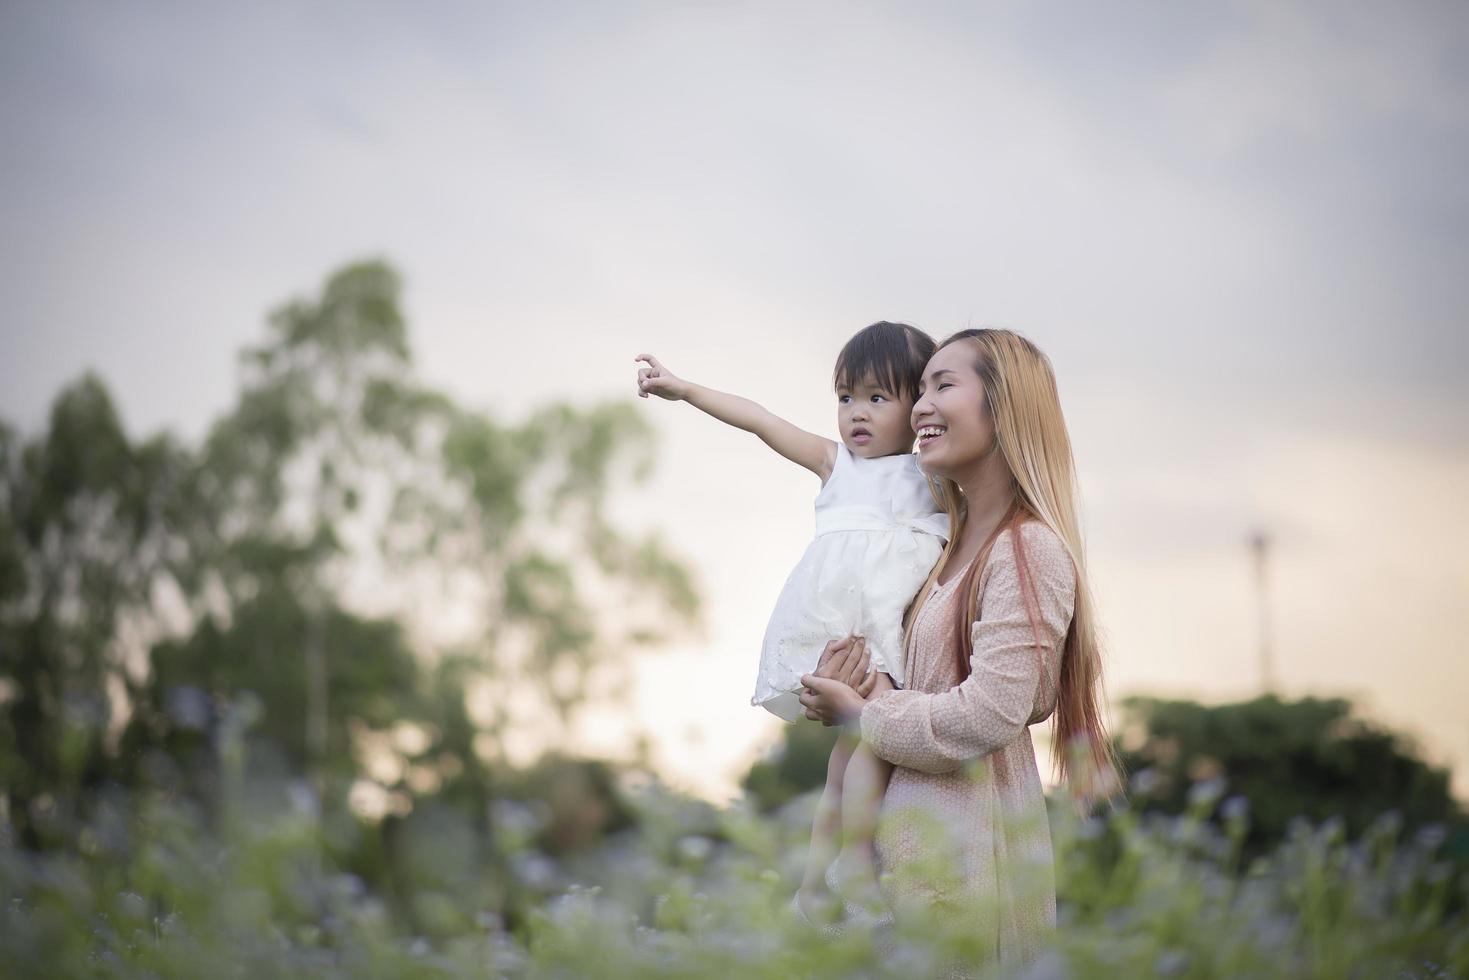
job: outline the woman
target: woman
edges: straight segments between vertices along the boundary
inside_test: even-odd
[[[955,914],[985,955],[1012,963],[1032,956],[1055,921],[1054,871],[1044,796],[1028,726],[1055,715],[1053,761],[1083,805],[1118,787],[1116,759],[1102,719],[1101,665],[1077,511],[1073,458],[1049,360],[1027,339],[1006,330],[966,330],[946,339],[927,364],[912,415],[922,465],[950,516],[952,533],[944,553],[908,613],[905,644],[906,689],[896,691],[884,676],[865,699],[853,686],[867,670],[861,639],[829,643],[822,668],[804,677],[801,701],[809,718],[856,727],[877,756],[897,766],[885,793],[875,848],[886,901],[899,912],[918,909]]]

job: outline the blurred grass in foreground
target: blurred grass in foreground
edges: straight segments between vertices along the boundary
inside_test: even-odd
[[[906,921],[887,950],[858,935],[833,943],[795,925],[784,910],[801,867],[813,798],[805,793],[768,817],[742,805],[721,810],[676,794],[645,778],[623,781],[616,793],[634,819],[595,847],[554,859],[535,845],[546,814],[534,805],[496,801],[497,852],[476,850],[468,816],[446,807],[416,810],[402,830],[417,874],[395,897],[375,894],[331,858],[347,838],[371,829],[323,822],[303,785],[255,786],[247,799],[271,799],[271,807],[243,804],[221,838],[198,807],[157,795],[119,793],[97,808],[76,852],[40,854],[0,848],[0,972],[11,977],[649,977],[932,976],[949,960],[973,962],[985,953],[977,922]],[[1196,783],[1187,812],[1177,818],[1122,809],[1104,818],[1077,820],[1058,807],[1051,817],[1056,847],[1060,928],[1028,976],[1448,977],[1469,973],[1469,875],[1441,857],[1445,835],[1430,827],[1407,838],[1389,813],[1357,841],[1344,841],[1340,823],[1297,824],[1275,852],[1239,866],[1249,818],[1242,797],[1222,798],[1224,783]]]

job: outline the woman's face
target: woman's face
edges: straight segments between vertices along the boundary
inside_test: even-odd
[[[927,363],[911,415],[912,425],[918,436],[918,455],[922,469],[933,476],[955,479],[971,470],[991,452],[995,444],[994,428],[980,378],[974,367],[980,353],[972,341],[962,340],[939,349]]]

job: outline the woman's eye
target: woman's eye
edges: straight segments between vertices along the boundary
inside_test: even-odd
[[[941,383],[937,386],[939,391],[945,388],[952,386],[952,383]]]

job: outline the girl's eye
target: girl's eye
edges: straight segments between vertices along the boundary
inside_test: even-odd
[[[873,402],[884,401],[885,400],[884,396],[880,395],[873,395],[872,398]]]

